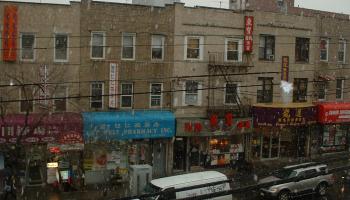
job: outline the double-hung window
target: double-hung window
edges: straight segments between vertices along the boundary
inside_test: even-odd
[[[190,60],[201,60],[203,56],[203,37],[197,36],[189,36],[185,37],[185,59]]]
[[[236,104],[238,103],[237,99],[238,95],[238,85],[233,83],[226,83],[225,88],[225,102],[223,103],[228,104]]]
[[[258,77],[259,85],[257,92],[257,102],[260,103],[272,103],[273,99],[273,78],[271,77]]]
[[[103,108],[103,100],[104,90],[104,86],[103,82],[93,82],[95,83],[91,83],[91,92],[90,103],[90,107],[93,108],[99,109]]]
[[[55,91],[54,96],[54,111],[59,112],[66,111],[67,109],[67,87],[63,86],[58,86]]]
[[[54,61],[59,62],[64,62],[68,61],[68,35],[66,34],[55,34],[55,40],[54,57]]]
[[[26,33],[22,33],[21,36],[21,52],[20,50],[21,60],[24,61],[34,61],[35,57],[35,36],[34,34]]]
[[[242,60],[242,54],[243,40],[241,39],[230,38],[226,38],[225,41],[225,61],[232,61],[241,62]]]
[[[262,60],[274,60],[275,58],[275,36],[269,35],[260,35],[259,50],[259,59]]]
[[[29,86],[24,86],[20,88],[20,112],[33,112],[34,106],[34,100],[33,102],[34,95],[33,88]]]
[[[124,108],[132,108],[133,104],[133,84],[131,83],[122,83],[121,86],[121,94],[120,99],[121,97],[120,104],[123,109]]]
[[[306,78],[295,78],[294,81],[293,88],[294,86],[293,93],[293,102],[306,102],[307,100],[307,93],[308,79]]]
[[[105,33],[103,32],[92,32],[91,35],[91,58],[94,59],[104,59],[105,57],[105,42],[106,44],[105,37]]]
[[[326,61],[327,63],[328,59],[328,55],[329,43],[329,39],[323,38],[320,41],[320,60],[322,61]]]
[[[151,54],[152,60],[163,60],[164,56],[164,36],[160,35],[152,35],[152,47]]]
[[[336,99],[341,100],[343,99],[344,87],[344,83],[345,79],[343,78],[337,78],[336,81]]]
[[[298,62],[309,62],[309,53],[310,39],[308,38],[302,38],[298,37],[296,38],[295,55],[295,61]]]
[[[162,105],[162,83],[151,83],[150,86],[150,107],[161,107]]]
[[[339,39],[338,54],[338,62],[344,64],[345,64],[346,60],[346,40],[342,39],[340,41]]]
[[[136,34],[134,33],[123,33],[122,38],[122,59],[128,60],[132,60],[135,59],[135,46]]]
[[[326,85],[327,85],[325,81],[322,81],[317,83],[317,88],[316,88],[318,92],[317,91],[318,100],[321,101],[325,100],[326,98]]]
[[[199,82],[197,81],[190,80],[185,82],[185,97],[184,101],[185,105],[199,105],[201,104],[200,100],[201,102],[200,96],[201,98],[201,87]]]

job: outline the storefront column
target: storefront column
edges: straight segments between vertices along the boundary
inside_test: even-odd
[[[186,142],[186,156],[185,154],[186,158],[186,172],[189,172],[190,170],[190,157],[189,159],[190,151],[190,138],[188,138]]]

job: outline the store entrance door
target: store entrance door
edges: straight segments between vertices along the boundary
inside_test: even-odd
[[[306,144],[306,140],[307,128],[305,127],[299,127],[295,129],[297,137],[297,157],[305,157],[306,153],[306,147],[305,149]]]
[[[153,143],[153,175],[155,178],[160,177],[162,177],[166,175],[165,167],[166,165],[166,142],[156,141]]]
[[[176,138],[174,142],[174,152],[173,167],[174,171],[185,171],[186,167],[186,138]]]

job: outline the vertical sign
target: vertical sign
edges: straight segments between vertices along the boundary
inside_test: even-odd
[[[282,67],[281,76],[281,80],[288,82],[289,78],[289,56],[282,56]]]
[[[245,24],[244,47],[244,52],[252,52],[253,48],[253,33],[254,17],[252,16],[245,16]]]
[[[4,26],[3,31],[2,41],[3,47],[2,45],[3,53],[3,60],[6,61],[12,62],[16,61],[16,59],[17,53],[16,55],[17,47],[17,6],[5,6],[4,9],[4,17],[3,22]]]
[[[117,108],[117,99],[118,89],[117,76],[118,78],[117,69],[117,64],[115,63],[110,63],[110,69],[109,86],[109,107],[112,108]]]
[[[40,68],[39,74],[41,86],[39,93],[40,104],[47,105],[48,103],[47,96],[48,98],[48,89],[47,82],[48,72],[47,65],[41,65]]]

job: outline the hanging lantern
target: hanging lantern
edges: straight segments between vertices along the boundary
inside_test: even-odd
[[[237,128],[242,129],[244,124],[242,121],[239,121],[237,124]]]
[[[192,123],[190,122],[186,122],[184,126],[186,127],[184,127],[186,132],[192,132]]]
[[[233,114],[231,113],[226,113],[225,116],[225,124],[227,127],[231,127],[233,123]]]
[[[198,122],[197,121],[194,125],[194,132],[198,133],[202,131],[202,124]]]
[[[251,125],[250,121],[246,121],[245,124],[245,128],[249,129],[251,126]]]
[[[214,114],[210,116],[210,125],[212,128],[216,128],[218,125],[218,116],[215,114]]]

